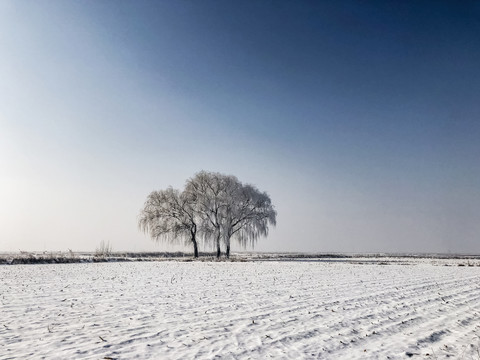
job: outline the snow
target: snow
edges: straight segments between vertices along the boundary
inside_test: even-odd
[[[434,260],[410,259],[407,264],[389,263],[364,263],[316,261],[184,262],[178,261],[28,265],[0,266],[0,359],[46,358],[51,359],[181,359],[185,358],[258,359],[406,359],[480,358],[480,266],[439,266]],[[450,260],[450,265],[456,265],[460,260]]]

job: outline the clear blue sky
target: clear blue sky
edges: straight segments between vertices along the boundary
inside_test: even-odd
[[[186,179],[201,169],[231,174],[268,192],[278,211],[278,227],[258,243],[257,250],[280,251],[396,252],[480,252],[480,2],[421,1],[75,1],[0,1],[0,251],[35,250],[94,250],[102,240],[110,241],[115,250],[162,250],[136,229],[137,216],[147,195],[154,189],[183,186]]]

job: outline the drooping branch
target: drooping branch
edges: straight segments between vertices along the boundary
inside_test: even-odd
[[[192,242],[194,249],[194,256],[198,258],[198,249],[196,237],[197,227],[197,223],[194,212],[194,202],[190,201],[187,195],[171,188],[159,191],[153,191],[148,197],[140,214],[138,225],[141,230],[150,235],[152,239],[159,241],[175,242],[182,239],[186,242]]]

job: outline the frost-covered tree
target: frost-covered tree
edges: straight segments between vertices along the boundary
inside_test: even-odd
[[[226,248],[226,256],[229,257],[230,253],[230,244],[232,238],[236,239],[244,248],[249,244],[253,246],[259,237],[268,235],[269,225],[276,226],[276,214],[270,198],[267,193],[261,192],[255,187],[251,185],[245,185],[239,184],[232,192],[228,199],[223,221],[223,235]]]
[[[275,227],[276,221],[276,214],[270,198],[265,192],[261,192],[254,186],[242,183],[234,176],[211,172],[202,171],[187,180],[183,193],[171,188],[164,190],[154,191],[148,196],[139,218],[139,228],[150,235],[152,239],[173,242],[183,240],[194,245],[194,256],[198,257],[198,237],[215,248],[218,259],[221,255],[221,245],[225,247],[226,256],[230,257],[231,239],[237,240],[243,247],[255,244],[259,237],[266,236],[270,225]]]
[[[187,181],[185,192],[191,197],[196,199],[196,204],[195,208],[200,219],[204,238],[207,241],[213,237],[213,241],[217,252],[217,259],[221,254],[221,248],[222,226],[226,195],[225,190],[228,177],[218,173],[201,171]]]
[[[143,209],[141,211],[138,223],[140,229],[149,235],[154,240],[161,240],[171,242],[182,240],[193,245],[194,251],[194,257],[198,257],[198,248],[197,235],[199,228],[197,223],[198,219],[195,208],[196,204],[195,194],[191,193],[181,192],[170,187],[166,190],[154,191],[148,196]]]
[[[217,252],[217,259],[221,254],[221,241],[225,245],[226,256],[230,257],[231,239],[235,239],[244,247],[249,243],[254,245],[260,236],[266,236],[268,232],[268,225],[276,225],[276,214],[269,196],[265,193],[260,192],[257,188],[251,185],[244,185],[234,176],[211,172],[202,171],[187,181],[185,192],[196,199],[196,211],[201,220],[203,234],[207,242],[212,236]]]

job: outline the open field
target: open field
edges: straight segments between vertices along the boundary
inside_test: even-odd
[[[401,261],[358,261],[350,259],[346,261],[275,261],[224,262],[199,262],[168,261],[0,266],[0,359],[46,358],[51,359],[178,359],[182,358],[263,359],[387,359],[417,358],[422,359],[480,359],[480,266],[465,266],[466,260],[405,259]]]
[[[450,254],[385,254],[374,253],[368,254],[364,253],[360,254],[333,253],[269,252],[241,252],[233,253],[229,261],[311,261],[334,262],[344,262],[362,264],[417,264],[420,260],[435,265],[480,266],[480,255]],[[0,265],[37,264],[79,263],[100,262],[121,262],[144,261],[164,261],[168,260],[187,261],[193,261],[191,252],[111,252],[107,253],[60,251],[52,252],[48,251],[38,252],[18,251],[20,252],[0,252]],[[215,252],[200,252],[200,256],[196,261],[217,261]]]

